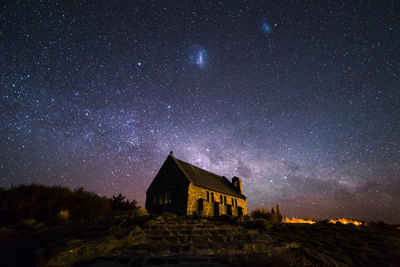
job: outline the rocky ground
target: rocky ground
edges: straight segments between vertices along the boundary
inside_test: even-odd
[[[225,218],[206,220],[207,219],[179,217],[169,214],[158,217],[133,217],[125,215],[93,221],[69,223],[50,228],[39,228],[24,232],[1,228],[0,233],[4,237],[0,244],[1,256],[9,266],[214,266],[374,266],[400,266],[400,230],[388,227],[359,227],[347,225],[320,224],[314,225],[303,225],[271,224],[262,220],[234,220]]]
[[[107,257],[99,259],[90,263],[89,266],[97,266],[101,265],[114,266],[161,266],[168,265],[191,266],[210,266],[235,265],[239,257],[247,258],[246,256],[267,251],[273,247],[271,237],[257,229],[248,229],[242,226],[198,219],[196,219],[183,223],[179,223],[175,221],[154,221],[147,225],[143,230],[136,228],[136,233],[145,235],[146,242],[131,247],[121,255],[112,257]]]

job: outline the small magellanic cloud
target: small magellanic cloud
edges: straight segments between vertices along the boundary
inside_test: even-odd
[[[268,23],[264,22],[262,25],[262,28],[263,32],[268,33],[272,32],[271,31],[271,28]]]

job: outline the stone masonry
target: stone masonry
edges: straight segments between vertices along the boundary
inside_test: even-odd
[[[202,188],[189,183],[188,190],[188,200],[187,215],[202,215],[207,217],[218,216],[214,213],[215,209],[215,206],[218,206],[218,215],[224,215],[239,216],[239,209],[242,208],[242,215],[247,215],[247,200],[220,193],[206,188]],[[201,201],[203,206],[202,211],[199,206],[201,206]],[[214,203],[212,199],[212,193],[214,200]],[[229,214],[229,209],[231,210],[231,214]],[[208,193],[208,199],[207,196],[207,191]],[[222,198],[222,204],[221,201],[221,196]]]
[[[204,217],[217,217],[222,215],[235,216],[242,216],[247,214],[247,199],[243,194],[241,179],[237,177],[233,177],[231,181],[226,178],[207,171],[176,158],[171,152],[160,169],[153,181],[146,192],[146,208],[149,213],[158,214],[162,214],[167,212],[182,215],[198,215]]]

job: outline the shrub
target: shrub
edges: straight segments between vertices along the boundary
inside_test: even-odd
[[[257,218],[252,221],[248,221],[245,225],[247,228],[252,229],[256,228],[260,230],[260,231],[265,233],[269,231],[273,224],[265,219],[263,218]]]
[[[257,209],[251,212],[251,217],[255,219],[261,218],[273,223],[277,223],[280,222],[276,214],[271,212],[269,212],[265,210],[262,208],[258,209]]]
[[[254,210],[250,214],[252,218],[265,218],[269,212],[262,208]]]
[[[113,210],[123,211],[128,210],[132,210],[133,212],[137,212],[137,208],[138,209],[136,200],[132,200],[130,203],[130,201],[126,199],[126,197],[121,194],[117,195],[119,196],[113,196],[112,199],[112,206]]]
[[[316,223],[320,224],[325,225],[329,224],[329,220],[327,219],[324,219],[320,220]]]
[[[64,210],[60,210],[58,214],[58,216],[61,220],[66,221],[68,221],[69,217],[69,211],[66,209],[62,209]]]
[[[276,215],[280,223],[281,221],[282,223],[283,217],[280,210],[278,203],[276,206]]]

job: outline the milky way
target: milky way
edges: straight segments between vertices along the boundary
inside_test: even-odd
[[[267,4],[262,1],[239,2],[234,1],[181,5],[156,1],[50,1],[6,1],[1,4],[0,27],[1,96],[0,186],[34,183],[79,187],[107,196],[122,193],[143,205],[147,188],[170,151],[178,158],[221,175],[242,177],[244,191],[248,198],[249,209],[280,204],[283,213],[289,216],[320,218],[329,217],[351,217],[392,222],[400,222],[400,52],[399,5],[396,1],[358,2],[327,1],[320,5],[279,1]]]

